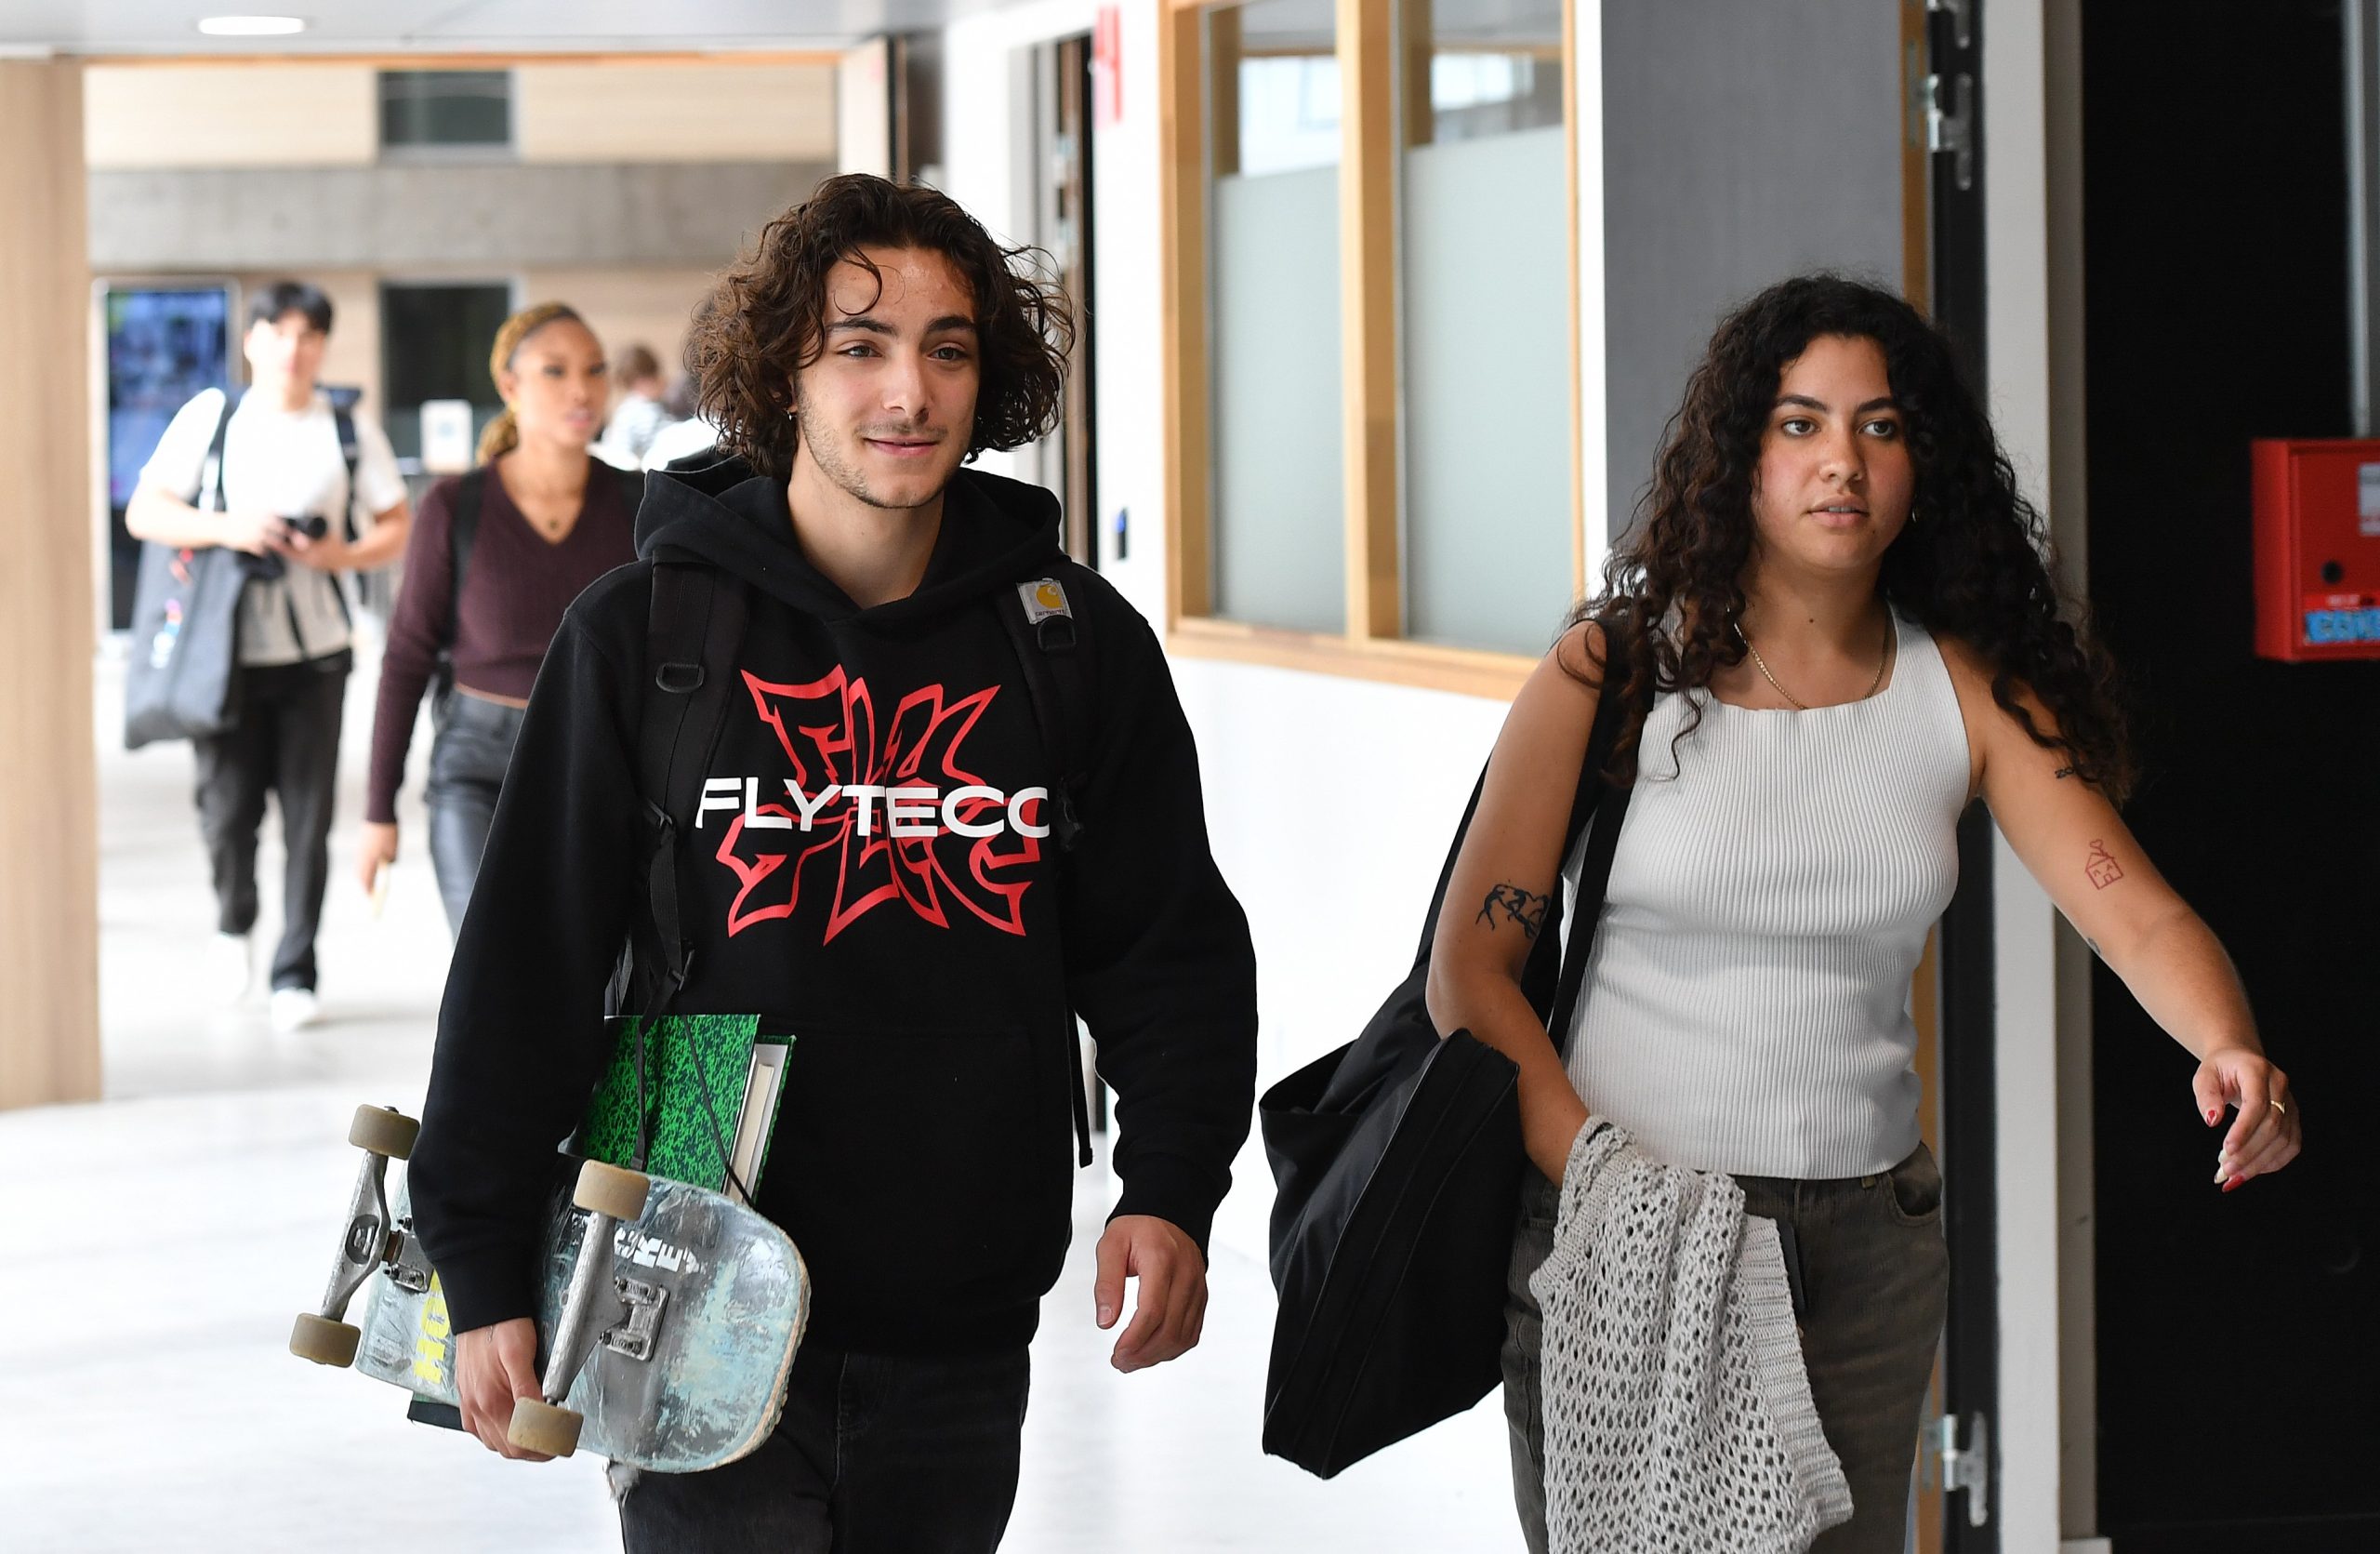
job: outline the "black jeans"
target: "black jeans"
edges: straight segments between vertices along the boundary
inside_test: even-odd
[[[458,934],[492,825],[493,815],[524,713],[522,710],[455,690],[440,700],[426,794],[430,856],[451,933]]]
[[[208,853],[221,933],[244,936],[252,931],[258,914],[256,860],[267,795],[277,797],[286,856],[283,933],[271,962],[271,987],[313,989],[316,984],[315,939],[328,875],[328,845],[350,655],[341,653],[292,665],[237,670],[237,723],[220,735],[193,739],[196,803],[202,835]]]
[[[1899,1554],[1905,1546],[1908,1495],[1923,1407],[1947,1309],[1949,1258],[1941,1229],[1942,1180],[1930,1150],[1924,1146],[1888,1172],[1841,1179],[1737,1178],[1745,1193],[1745,1212],[1792,1226],[1799,1244],[1807,1307],[1801,1324],[1804,1361],[1823,1432],[1843,1467],[1853,1500],[1854,1519],[1818,1536],[1810,1554]],[[1528,1549],[1542,1554],[1547,1546],[1542,1477],[1543,1430],[1539,1370],[1541,1316],[1527,1282],[1551,1251],[1559,1194],[1542,1175],[1527,1171],[1508,1287],[1504,1390],[1516,1500]]]
[[[796,1354],[783,1418],[772,1437],[751,1454],[719,1469],[684,1475],[615,1470],[626,1554],[994,1554],[1014,1504],[1029,1376],[1028,1352],[1023,1346],[987,1355],[903,1357],[862,1355],[809,1342]]]

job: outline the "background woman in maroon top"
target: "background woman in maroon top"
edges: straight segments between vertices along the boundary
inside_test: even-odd
[[[588,451],[607,407],[608,377],[602,344],[575,311],[549,302],[517,313],[498,330],[490,366],[506,408],[482,436],[479,471],[438,482],[425,496],[410,540],[378,687],[359,875],[368,891],[397,855],[395,804],[420,699],[440,675],[442,655],[453,683],[437,697],[427,795],[431,857],[451,930],[459,928],[527,697],[566,606],[594,578],[634,559],[633,518],[642,481],[594,459]],[[456,513],[471,510],[478,509],[456,590]]]

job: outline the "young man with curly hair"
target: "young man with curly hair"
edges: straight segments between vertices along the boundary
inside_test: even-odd
[[[993,1550],[1014,1500],[1030,1336],[1068,1242],[1080,1016],[1117,1097],[1117,1202],[1098,1246],[1094,1320],[1112,1327],[1139,1286],[1112,1362],[1129,1372],[1178,1357],[1197,1343],[1206,1301],[1204,1244],[1252,1108],[1254,963],[1245,918],[1210,856],[1192,739],[1153,632],[1106,583],[1062,555],[1052,495],[964,467],[976,451],[1026,444],[1053,422],[1072,323],[1065,302],[940,193],[847,175],[774,221],[698,313],[689,355],[722,457],[656,473],[639,516],[640,556],[572,606],[537,682],[450,975],[412,1187],[417,1221],[451,1308],[465,1425],[503,1454],[513,1399],[537,1393],[533,1262],[557,1143],[570,1133],[607,1052],[597,1032],[622,942],[639,945],[627,1007],[651,1007],[656,959],[669,964],[673,1013],[750,1012],[792,1039],[784,1101],[754,1204],[787,1229],[810,1264],[815,1300],[779,1428],[754,1454],[708,1473],[636,1476],[620,1497],[628,1550]],[[746,621],[675,872],[682,946],[657,950],[641,757],[656,571],[707,566],[746,601]],[[1042,653],[1073,652],[1071,695],[1056,691]]]

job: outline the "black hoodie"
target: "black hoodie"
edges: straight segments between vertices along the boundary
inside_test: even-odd
[[[410,1191],[457,1331],[534,1312],[534,1251],[557,1145],[575,1125],[605,1055],[602,998],[623,936],[647,914],[637,760],[653,556],[691,553],[747,582],[750,618],[696,830],[685,835],[682,915],[695,952],[675,1012],[753,1013],[794,1037],[780,1119],[755,1203],[795,1238],[814,1281],[813,1334],[872,1353],[951,1351],[1023,1342],[1061,1268],[1070,1227],[1075,1015],[1087,1022],[1117,1101],[1118,1214],[1156,1215],[1204,1243],[1250,1116],[1255,1064],[1254,966],[1246,919],[1210,856],[1193,742],[1154,633],[1109,585],[1059,552],[1057,502],[1042,489],[966,470],[949,486],[939,540],[911,596],[863,610],[809,564],[795,542],[784,486],[731,460],[654,478],[638,516],[640,561],[598,581],[570,607],[536,684],[450,969]],[[994,596],[1045,575],[1059,578],[1087,631],[1092,751],[1076,804],[1085,828],[1069,851],[1044,834],[1056,774]]]

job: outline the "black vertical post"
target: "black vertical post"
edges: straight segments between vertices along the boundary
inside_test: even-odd
[[[1999,1549],[1998,1258],[1996,1174],[1996,1006],[1991,821],[1979,804],[1971,806],[1957,829],[1961,884],[1941,925],[1941,1143],[1951,1290],[1945,1346],[1944,1410],[1958,1425],[1960,1446],[1972,1447],[1970,1421],[1979,1415],[1990,1422],[1990,1489],[1983,1525],[1972,1522],[1972,1490],[1944,1496],[1945,1548],[1955,1554],[1996,1554]],[[1982,0],[1965,0],[1964,28],[1956,12],[1937,11],[1929,16],[1928,58],[1942,106],[1967,117],[1966,174],[1958,156],[1944,152],[1932,156],[1932,298],[1935,321],[1950,338],[1980,399],[1987,379],[1983,123],[1987,98],[1981,68]],[[1924,1442],[1926,1453],[1939,1452],[1937,1437]]]

